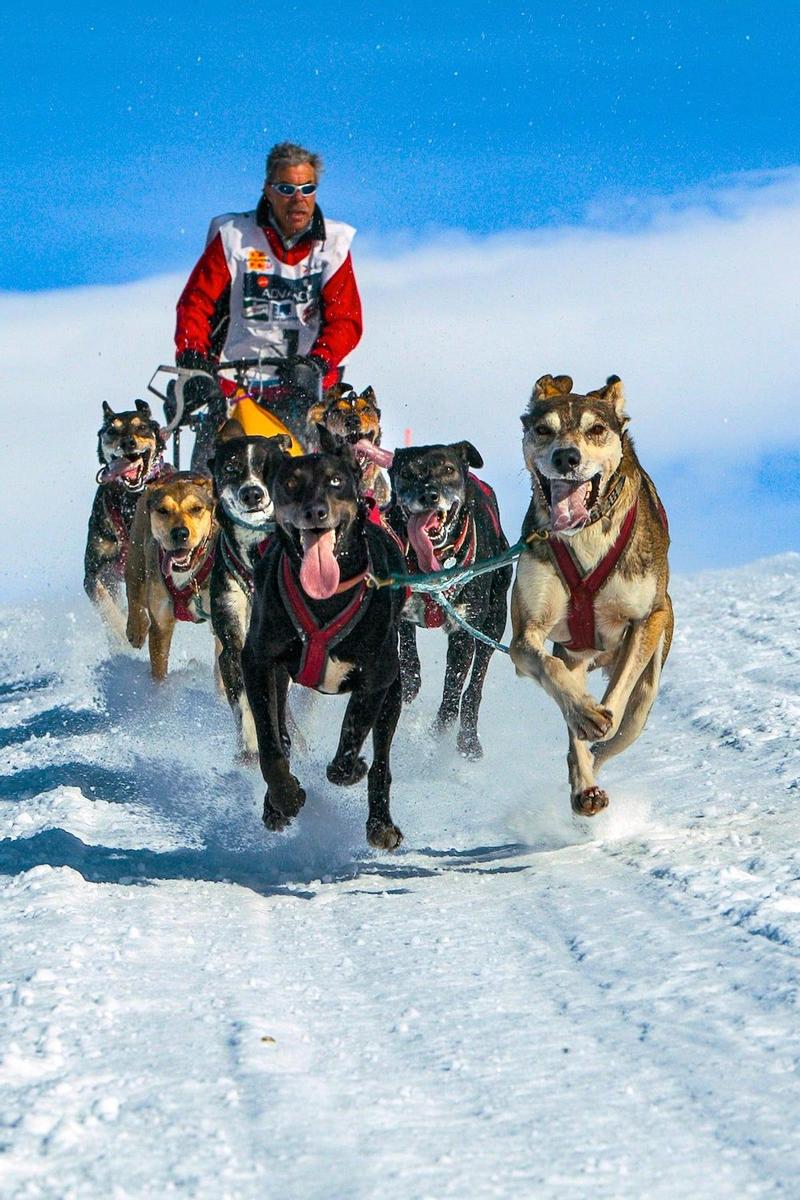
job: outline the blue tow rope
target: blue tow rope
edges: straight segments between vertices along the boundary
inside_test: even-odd
[[[547,540],[549,533],[543,530],[535,532],[520,540],[498,556],[475,563],[469,567],[459,567],[445,568],[437,572],[412,575],[396,575],[383,579],[369,575],[366,581],[368,586],[377,588],[408,589],[412,592],[432,594],[436,599],[436,603],[462,628],[474,638],[506,654],[510,653],[510,647],[490,637],[467,622],[455,609],[444,593],[484,574],[490,573],[514,562],[533,540]]]

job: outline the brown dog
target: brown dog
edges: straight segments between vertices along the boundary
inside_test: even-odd
[[[380,508],[385,508],[391,497],[391,490],[387,477],[378,460],[379,456],[368,456],[357,443],[368,443],[373,447],[379,447],[381,438],[380,418],[381,414],[373,387],[368,387],[359,395],[348,383],[341,383],[327,390],[323,399],[309,410],[307,418],[310,442],[317,441],[316,427],[321,425],[353,447],[362,478],[360,490],[364,495],[372,497]]]
[[[127,637],[133,647],[140,648],[148,635],[151,670],[154,679],[163,680],[167,673],[169,652],[176,621],[180,620],[200,623],[208,619],[210,583],[217,534],[211,478],[184,472],[175,475],[165,483],[150,486],[139,501],[131,533],[131,544],[126,569],[126,584],[128,603]]]
[[[518,674],[534,677],[561,708],[569,729],[568,763],[573,811],[589,817],[607,806],[609,796],[595,784],[594,770],[629,746],[641,733],[653,703],[673,634],[673,611],[667,588],[669,538],[665,515],[652,481],[640,466],[629,436],[621,381],[613,375],[604,387],[586,395],[574,394],[570,377],[545,375],[537,381],[527,412],[523,416],[523,449],[534,492],[522,530],[530,544],[519,560],[512,596],[513,639],[510,652]],[[602,667],[611,679],[599,703],[586,691],[586,671]],[[545,640],[553,641],[553,655],[545,651]]]

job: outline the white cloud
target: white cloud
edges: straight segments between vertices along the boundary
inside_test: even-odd
[[[356,258],[366,317],[366,334],[346,373],[354,385],[374,384],[384,411],[387,443],[398,442],[409,425],[417,442],[471,438],[487,459],[486,477],[513,482],[521,465],[519,420],[534,379],[545,372],[573,374],[578,391],[597,386],[612,372],[624,378],[639,451],[649,466],[692,458],[725,464],[798,443],[800,287],[800,170],[769,181],[749,179],[693,201],[658,207],[654,225],[631,234],[588,228],[477,239],[456,235],[382,257],[373,247]],[[93,490],[95,434],[103,398],[122,408],[143,391],[156,364],[171,361],[174,303],[184,280],[163,277],[123,286],[0,296],[0,353],[3,363],[3,520],[0,526],[0,554],[15,567],[6,590],[36,592],[80,577],[84,532]]]

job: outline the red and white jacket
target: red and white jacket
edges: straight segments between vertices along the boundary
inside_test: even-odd
[[[293,245],[288,247],[271,223],[268,203],[263,197],[256,211],[213,218],[206,248],[191,274],[177,305],[176,353],[191,349],[209,358],[220,352],[224,360],[313,354],[324,360],[330,368],[322,382],[327,388],[337,381],[336,367],[359,342],[362,331],[361,305],[349,248],[356,230],[344,223],[325,220],[317,206],[310,229]],[[227,323],[223,345],[214,336],[222,321]]]

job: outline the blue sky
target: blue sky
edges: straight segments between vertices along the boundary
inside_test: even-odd
[[[119,282],[192,265],[212,213],[251,206],[260,188],[265,150],[276,140],[294,138],[322,151],[328,162],[321,206],[358,226],[364,236],[401,242],[453,227],[479,233],[596,222],[623,226],[636,218],[641,197],[666,196],[734,173],[787,167],[796,162],[800,82],[797,8],[791,3],[696,0],[692,4],[500,3],[489,0],[418,4],[189,4],[179,0],[167,9],[123,5],[15,6],[4,13],[0,140],[4,245],[0,288],[28,290],[76,284]]]

